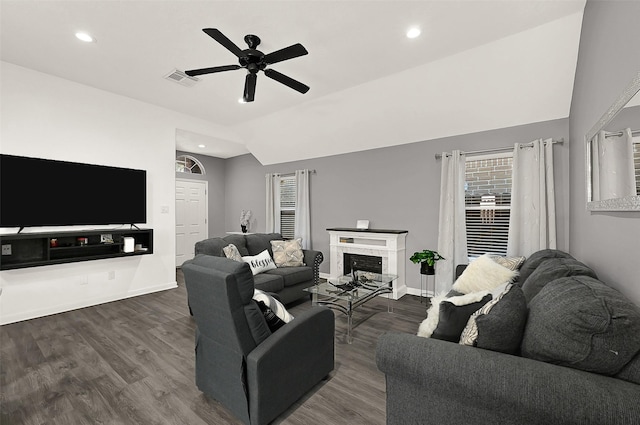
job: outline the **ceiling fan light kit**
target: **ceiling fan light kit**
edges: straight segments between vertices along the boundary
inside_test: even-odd
[[[247,70],[243,95],[244,102],[254,102],[258,71],[263,71],[264,75],[303,94],[309,91],[308,86],[266,66],[308,54],[307,50],[299,43],[284,48],[271,53],[266,54],[256,49],[261,41],[257,35],[249,34],[243,38],[249,49],[242,50],[217,29],[205,27],[204,32],[232,53],[238,58],[239,65],[228,65],[184,71],[187,76],[194,77],[200,75],[235,70],[243,68]]]

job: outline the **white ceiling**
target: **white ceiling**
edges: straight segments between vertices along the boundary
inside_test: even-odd
[[[263,165],[331,155],[553,119],[568,117],[585,0],[419,1],[238,1],[102,1],[98,0],[64,1],[0,0],[1,60],[207,120],[226,128],[225,135],[197,134],[179,128],[176,149],[226,158],[251,151]],[[243,36],[252,33],[263,39],[259,49],[266,53],[300,42],[310,54],[273,65],[274,69],[312,87],[303,95],[259,74],[254,103],[238,104],[244,86],[244,69],[202,76],[194,87],[184,87],[163,78],[172,71],[235,64],[236,57],[202,32],[202,28],[217,28],[243,49]],[[90,32],[98,42],[82,43],[73,36],[78,29]],[[403,35],[410,25],[420,26],[423,34],[415,40]]]

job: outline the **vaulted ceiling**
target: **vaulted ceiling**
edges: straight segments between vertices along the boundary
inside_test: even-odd
[[[585,0],[417,1],[268,1],[206,1],[186,0],[164,1],[64,1],[0,0],[1,60],[204,119],[225,128],[225,134],[195,134],[187,128],[177,131],[177,149],[225,158],[251,152],[263,165],[331,155],[567,117],[569,112]],[[163,78],[174,70],[185,70],[238,63],[235,56],[201,31],[205,28],[217,28],[242,49],[246,33],[261,37],[260,50],[266,53],[300,42],[310,54],[276,64],[272,68],[312,87],[304,95],[259,74],[255,102],[240,104],[246,71],[238,70],[201,76],[196,84],[189,88]],[[95,43],[82,43],[73,36],[82,29],[97,38]],[[423,34],[412,40],[404,35],[409,26],[419,26]]]

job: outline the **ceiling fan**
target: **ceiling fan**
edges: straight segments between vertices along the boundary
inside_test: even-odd
[[[228,65],[184,71],[189,76],[195,76],[245,68],[248,72],[245,79],[243,99],[246,103],[254,101],[257,77],[257,73],[262,70],[266,76],[304,94],[309,90],[308,86],[266,66],[308,54],[308,52],[300,43],[266,54],[256,49],[261,41],[258,36],[249,34],[244,39],[249,48],[242,50],[217,29],[205,28],[204,32],[239,58],[239,65]]]

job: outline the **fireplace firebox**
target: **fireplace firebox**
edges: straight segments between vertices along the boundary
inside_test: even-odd
[[[343,274],[347,275],[351,274],[352,270],[363,271],[382,274],[382,257],[376,256],[361,255],[357,254],[343,253]]]

